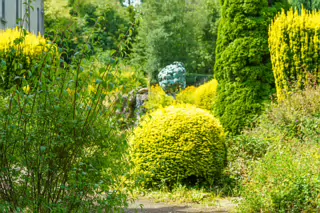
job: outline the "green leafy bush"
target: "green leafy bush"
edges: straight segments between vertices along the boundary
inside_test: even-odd
[[[253,162],[263,158],[268,152],[280,146],[287,146],[298,143],[301,144],[316,144],[320,142],[320,88],[306,88],[306,90],[295,93],[280,103],[273,103],[268,107],[267,111],[256,120],[255,128],[251,129],[245,129],[242,135],[229,137],[227,141],[228,153],[228,167],[226,168],[226,172],[235,182],[237,186],[241,185],[244,178],[249,177],[250,168],[251,169],[255,167],[248,167]],[[239,187],[235,187],[234,192],[238,193]]]
[[[242,193],[243,201],[240,205],[240,212],[318,212],[320,209],[320,199],[319,195],[320,191],[319,170],[320,162],[319,145],[304,145],[298,144],[294,146],[282,147],[274,150],[270,152],[261,160],[253,164],[251,167],[248,177],[244,183],[244,189]]]
[[[264,103],[274,91],[274,79],[271,67],[269,50],[268,49],[268,35],[267,31],[271,14],[277,11],[268,6],[268,1],[254,0],[249,1],[237,0],[229,0],[227,1],[222,1],[222,17],[220,21],[216,52],[216,61],[214,71],[214,77],[219,81],[218,95],[215,107],[215,114],[219,117],[222,124],[227,131],[233,134],[239,134],[243,128],[251,123],[254,117],[262,111]]]
[[[176,183],[195,177],[200,179],[202,178],[210,183],[218,178],[226,162],[226,156],[225,137],[223,129],[218,120],[213,117],[209,112],[195,107],[191,105],[177,105],[158,110],[152,113],[143,120],[140,126],[134,130],[134,134],[131,140],[131,154],[132,160],[135,165],[134,172],[138,177],[143,178],[142,181],[146,187],[152,187],[164,184],[171,186]]]
[[[112,211],[125,205],[128,197],[123,193],[117,190],[117,184],[115,180],[126,171],[128,165],[123,157],[126,147],[126,142],[117,125],[115,113],[116,108],[106,108],[103,102],[106,97],[105,92],[112,86],[113,82],[104,80],[103,75],[111,75],[112,65],[108,66],[101,78],[95,81],[96,90],[93,94],[87,89],[93,79],[81,78],[80,74],[83,70],[81,63],[86,54],[86,49],[80,49],[81,51],[72,56],[73,60],[71,65],[58,60],[56,52],[49,51],[44,54],[38,54],[37,63],[32,62],[25,67],[20,65],[20,61],[13,59],[10,63],[17,73],[21,73],[27,75],[20,78],[20,83],[0,92],[0,212],[87,212]],[[17,53],[15,46],[10,46],[4,52],[0,52],[1,60],[15,58]],[[27,57],[26,48],[21,48],[21,58]],[[23,33],[17,40],[26,41],[28,37]],[[62,63],[52,63],[57,60]],[[43,46],[47,45],[46,41]]]

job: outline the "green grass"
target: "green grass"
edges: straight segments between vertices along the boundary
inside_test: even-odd
[[[182,185],[178,185],[171,190],[164,188],[157,190],[145,190],[137,189],[134,194],[135,198],[142,197],[153,200],[156,202],[160,202],[172,204],[199,204],[207,206],[216,206],[218,200],[221,200],[219,193],[207,190],[203,188],[197,189],[199,188],[189,188]]]

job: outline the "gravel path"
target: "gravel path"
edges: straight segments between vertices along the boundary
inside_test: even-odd
[[[223,213],[227,213],[231,212],[235,209],[236,205],[237,204],[233,203],[230,199],[221,199],[219,200],[211,206],[206,206],[198,204],[185,204],[180,205],[172,204],[160,203],[156,203],[151,200],[146,199],[142,198],[135,201],[135,203],[131,204],[126,212],[127,213],[219,213],[217,212]]]

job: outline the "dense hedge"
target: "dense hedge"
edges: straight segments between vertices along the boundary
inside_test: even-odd
[[[224,128],[228,131],[236,134],[240,132],[243,127],[249,124],[254,116],[261,111],[264,100],[268,100],[270,95],[273,93],[274,81],[272,72],[268,47],[268,27],[270,19],[277,9],[268,7],[268,1],[254,0],[249,1],[239,0],[225,0],[221,1],[222,7],[222,16],[219,27],[216,54],[216,61],[214,74],[219,83],[218,96],[215,106],[215,114],[219,117]]]
[[[282,11],[282,13],[277,16],[271,26],[269,32],[269,44],[271,53],[272,67],[275,75],[277,94],[278,100],[284,100],[290,91],[303,88],[305,86],[309,83],[316,84],[320,81],[320,55],[319,57],[320,50],[319,48],[320,42],[319,36],[320,32],[319,28],[320,22],[320,12],[308,12],[304,9],[302,9],[300,15],[298,11],[292,9],[288,12]]]
[[[191,105],[177,105],[158,110],[150,114],[150,116],[143,121],[140,126],[135,129],[134,136],[131,140],[131,156],[135,166],[134,173],[139,177],[143,177],[142,181],[146,187],[158,186],[159,184],[164,183],[170,186],[193,177],[199,179],[203,178],[209,182],[217,178],[225,165],[226,159],[225,135],[223,129],[218,120],[213,117],[209,112],[195,107]]]

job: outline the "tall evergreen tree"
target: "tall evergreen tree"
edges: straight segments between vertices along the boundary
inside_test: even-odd
[[[271,95],[275,92],[274,87],[274,79],[271,66],[268,45],[268,26],[273,15],[277,10],[271,7],[269,0],[253,0],[249,1],[241,0],[221,0],[222,10],[222,17],[219,25],[214,74],[219,83],[218,99],[215,105],[215,112],[221,121],[226,130],[234,134],[239,133],[243,127],[248,125],[252,122],[254,117],[261,112],[265,101],[268,101]]]
[[[209,10],[205,0],[190,1],[178,0],[148,0],[143,3],[141,8],[142,16],[136,44],[134,46],[134,54],[132,54],[132,62],[136,64],[142,65],[143,70],[152,76],[155,77],[160,69],[175,61],[183,62],[186,67],[188,72],[210,72],[210,66],[206,65],[202,66],[197,66],[204,61],[201,57],[208,57],[207,53],[200,54],[201,51],[208,51],[208,48],[203,45],[199,40],[211,38],[204,36],[204,30],[207,25],[209,14]]]

